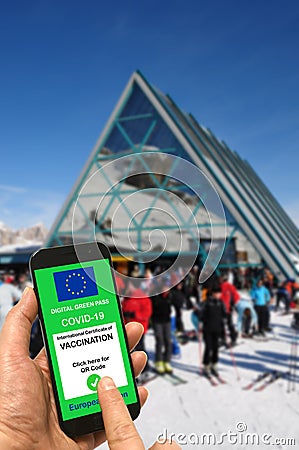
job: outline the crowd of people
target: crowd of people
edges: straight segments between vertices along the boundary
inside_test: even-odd
[[[280,285],[275,285],[275,279],[268,269],[254,273],[257,277],[243,278],[243,285],[236,281],[236,274],[231,270],[220,276],[212,276],[205,285],[199,285],[197,281],[197,266],[193,268],[184,280],[174,285],[173,280],[166,277],[162,280],[157,293],[157,285],[152,289],[154,277],[148,267],[144,276],[148,281],[144,283],[138,284],[138,279],[140,275],[137,264],[131,274],[131,280],[137,280],[138,291],[134,290],[131,281],[127,286],[118,284],[125,322],[138,321],[144,326],[145,335],[138,349],[146,350],[146,331],[151,327],[153,331],[155,340],[155,355],[153,363],[155,371],[160,374],[173,372],[171,361],[176,340],[184,343],[190,339],[202,339],[204,343],[203,363],[203,374],[218,374],[218,351],[221,346],[232,347],[237,343],[238,337],[248,338],[257,337],[262,338],[271,332],[270,313],[272,306],[277,311],[283,301],[284,312],[288,313],[299,295],[299,286],[293,279],[288,279]],[[186,330],[182,313],[183,309],[190,311],[193,330]],[[142,375],[141,383],[148,377],[149,363]],[[241,290],[241,286],[247,286],[245,290]]]
[[[177,341],[185,343],[191,339],[202,339],[205,345],[202,364],[206,373],[212,372],[217,373],[218,349],[222,346],[235,346],[239,335],[245,338],[256,336],[264,336],[271,331],[270,316],[270,304],[277,312],[283,305],[283,312],[287,314],[299,298],[299,285],[292,278],[276,286],[275,279],[268,269],[261,271],[253,270],[230,270],[220,276],[213,276],[203,285],[198,284],[198,267],[194,266],[183,280],[176,280],[177,274],[159,278],[159,287],[154,276],[164,271],[160,268],[152,271],[148,266],[142,276],[136,263],[130,274],[129,282],[124,282],[122,278],[116,275],[116,282],[121,301],[125,323],[136,321],[142,324],[145,333],[135,348],[146,352],[146,336],[148,329],[152,328],[155,340],[155,352],[153,368],[158,374],[173,373],[171,361]],[[0,279],[0,331],[9,309],[18,302],[25,287],[31,286],[29,272],[16,274],[12,271],[2,272]],[[30,352],[32,357],[37,355],[43,345],[39,323],[37,319],[32,326]],[[189,310],[193,330],[187,330],[183,318],[184,310]],[[148,378],[152,366],[148,362],[140,379],[141,383]],[[246,291],[247,295],[242,294]]]
[[[204,339],[203,374],[209,377],[213,375],[219,376],[218,369],[218,353],[221,345],[234,346],[239,336],[250,338],[255,335],[262,337],[271,330],[270,322],[270,303],[278,311],[282,302],[286,315],[299,299],[299,286],[293,278],[286,280],[278,286],[274,286],[274,279],[268,270],[263,272],[247,291],[247,298],[235,285],[233,271],[211,277],[205,285],[199,287],[197,269],[195,266],[182,281],[175,279],[176,275],[166,277],[160,276],[158,284],[153,273],[147,268],[142,278],[137,265],[126,284],[121,277],[116,276],[116,285],[120,295],[123,314],[125,322],[138,322],[143,325],[144,332],[136,346],[135,351],[146,351],[146,337],[149,327],[153,329],[155,340],[155,351],[154,370],[161,375],[173,372],[171,361],[176,339]],[[42,443],[43,448],[48,447],[51,440],[51,431],[48,425],[53,422],[56,428],[57,417],[48,421],[49,414],[49,402],[42,402],[44,423],[40,421],[40,415],[30,415],[30,420],[25,417],[30,408],[25,408],[23,412],[25,419],[17,423],[19,401],[12,402],[9,394],[11,383],[15,378],[25,377],[32,385],[24,392],[22,382],[17,383],[16,390],[20,385],[20,395],[15,395],[16,399],[22,396],[23,404],[35,402],[36,389],[40,390],[40,399],[49,398],[49,393],[43,396],[43,388],[51,386],[46,380],[49,374],[47,370],[43,374],[44,380],[38,375],[39,386],[34,379],[37,364],[41,363],[41,370],[45,366],[44,355],[40,356],[30,365],[25,343],[29,341],[29,333],[31,328],[30,351],[32,359],[37,355],[42,346],[42,341],[39,323],[36,318],[37,308],[36,300],[32,289],[27,289],[22,297],[23,290],[31,284],[28,273],[15,274],[10,271],[1,273],[0,284],[0,331],[5,321],[1,337],[1,355],[7,365],[18,353],[19,373],[12,371],[12,380],[8,379],[1,384],[1,396],[7,418],[14,417],[13,436],[1,434],[1,445],[6,448],[14,448],[24,423],[29,423],[32,433],[25,433],[29,441]],[[106,434],[96,433],[91,439],[90,448],[100,444],[107,438],[109,443],[119,441],[120,447],[125,446],[128,438],[124,435],[114,435],[114,429],[126,420],[130,431],[130,441],[138,448],[144,448],[141,438],[135,429],[113,380],[108,377],[103,377],[98,386],[98,396],[103,412]],[[194,330],[187,330],[184,321],[183,309],[189,311]],[[18,308],[26,311],[27,322],[25,327],[18,323],[24,315],[17,312]],[[141,385],[139,392],[142,406],[146,400],[147,393],[145,388]],[[142,384],[148,377],[150,365],[148,361],[140,380]],[[56,439],[59,445],[68,439],[62,432],[58,435],[55,427]],[[16,330],[21,330],[11,352],[9,343],[12,337],[16,335]],[[16,304],[15,312],[5,320],[8,311]],[[161,445],[157,442],[150,448],[158,450]],[[29,367],[23,372],[25,361]],[[27,372],[30,368],[31,376],[27,379]],[[180,448],[174,443],[170,448]],[[5,401],[9,403],[9,409],[5,405]],[[45,434],[42,430],[50,430]],[[0,364],[3,369],[6,365]],[[166,444],[165,449],[171,445]]]

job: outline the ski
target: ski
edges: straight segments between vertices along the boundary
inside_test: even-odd
[[[180,384],[184,384],[188,383],[188,381],[182,378],[175,374],[171,373],[165,373],[163,377],[164,377],[164,379],[168,381],[175,386],[179,385]]]
[[[243,387],[243,390],[248,390],[252,389],[255,385],[269,376],[271,376],[273,373],[273,371],[267,371],[260,374],[250,383],[247,386]]]
[[[217,375],[215,374],[211,375],[214,376],[220,384],[227,384],[227,381],[224,379],[218,374]]]
[[[212,376],[205,373],[202,373],[202,376],[208,380],[210,382],[211,386],[215,387],[218,386],[218,383],[214,380]]]
[[[172,385],[176,386],[180,384],[184,384],[188,383],[188,381],[184,379],[173,373],[158,373],[154,368],[154,374],[152,378],[150,379],[153,379],[157,377],[160,377],[171,383]],[[146,383],[148,382],[147,380]]]
[[[143,386],[144,386],[155,379],[159,376],[159,375],[155,373],[151,375],[150,375],[145,379],[144,380],[139,382],[138,385]],[[138,382],[138,379],[137,380]]]
[[[269,342],[271,339],[271,337],[265,336],[253,336],[253,338],[252,339],[257,342]]]
[[[273,384],[273,383],[284,375],[282,372],[274,371],[271,375],[269,379],[268,379],[260,386],[255,389],[256,392],[260,392],[262,391],[271,384]]]

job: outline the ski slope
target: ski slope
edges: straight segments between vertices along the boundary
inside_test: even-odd
[[[210,385],[209,381],[199,376],[199,346],[197,342],[191,342],[181,347],[181,358],[172,360],[176,374],[188,381],[188,383],[175,386],[160,376],[147,384],[150,395],[147,403],[135,423],[148,448],[160,433],[175,433],[183,449],[202,448],[200,449],[222,448],[226,450],[233,449],[292,449],[299,448],[299,429],[298,425],[299,405],[299,379],[296,375],[295,391],[288,393],[288,379],[279,379],[259,393],[253,389],[247,391],[242,388],[249,384],[258,374],[270,369],[288,372],[291,344],[295,334],[290,325],[292,315],[283,316],[279,313],[271,312],[271,322],[274,332],[267,335],[272,338],[265,342],[241,338],[239,345],[232,350],[236,361],[239,380],[235,369],[232,364],[230,350],[221,350],[220,354],[219,373],[228,382],[214,387]],[[149,330],[145,340],[151,359],[153,359],[154,341],[152,330]],[[184,319],[187,329],[192,329],[189,311],[184,311]],[[203,433],[212,433],[209,444]],[[227,437],[220,434],[230,432],[234,433]],[[284,445],[288,438],[296,441],[290,442]],[[106,444],[98,448],[107,449]]]

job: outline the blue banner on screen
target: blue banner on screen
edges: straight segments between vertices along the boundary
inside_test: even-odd
[[[58,300],[59,302],[87,297],[97,295],[98,293],[93,267],[84,268],[53,273],[56,289]]]

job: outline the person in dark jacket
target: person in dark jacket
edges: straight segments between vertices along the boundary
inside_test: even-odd
[[[276,304],[275,311],[278,311],[279,309],[280,304],[281,300],[284,302],[285,306],[285,312],[288,313],[290,308],[291,298],[289,291],[286,289],[287,281],[285,281],[279,285],[276,294]]]
[[[169,290],[166,290],[158,295],[151,296],[152,306],[152,323],[155,336],[155,367],[157,372],[161,374],[165,373],[172,373],[173,369],[170,363],[172,351],[171,330],[171,302]]]
[[[204,366],[204,375],[209,376],[212,374],[218,375],[218,367],[217,369],[218,357],[219,341],[222,335],[224,324],[225,326],[226,310],[223,302],[221,299],[222,293],[220,283],[215,282],[209,290],[208,298],[203,304],[201,317],[202,319],[202,328],[205,347],[203,362]]]
[[[182,318],[182,309],[184,305],[185,299],[185,295],[183,291],[183,283],[180,282],[177,286],[170,291],[172,305],[174,306],[175,311],[176,327],[176,331],[180,333],[184,333],[184,326]]]

